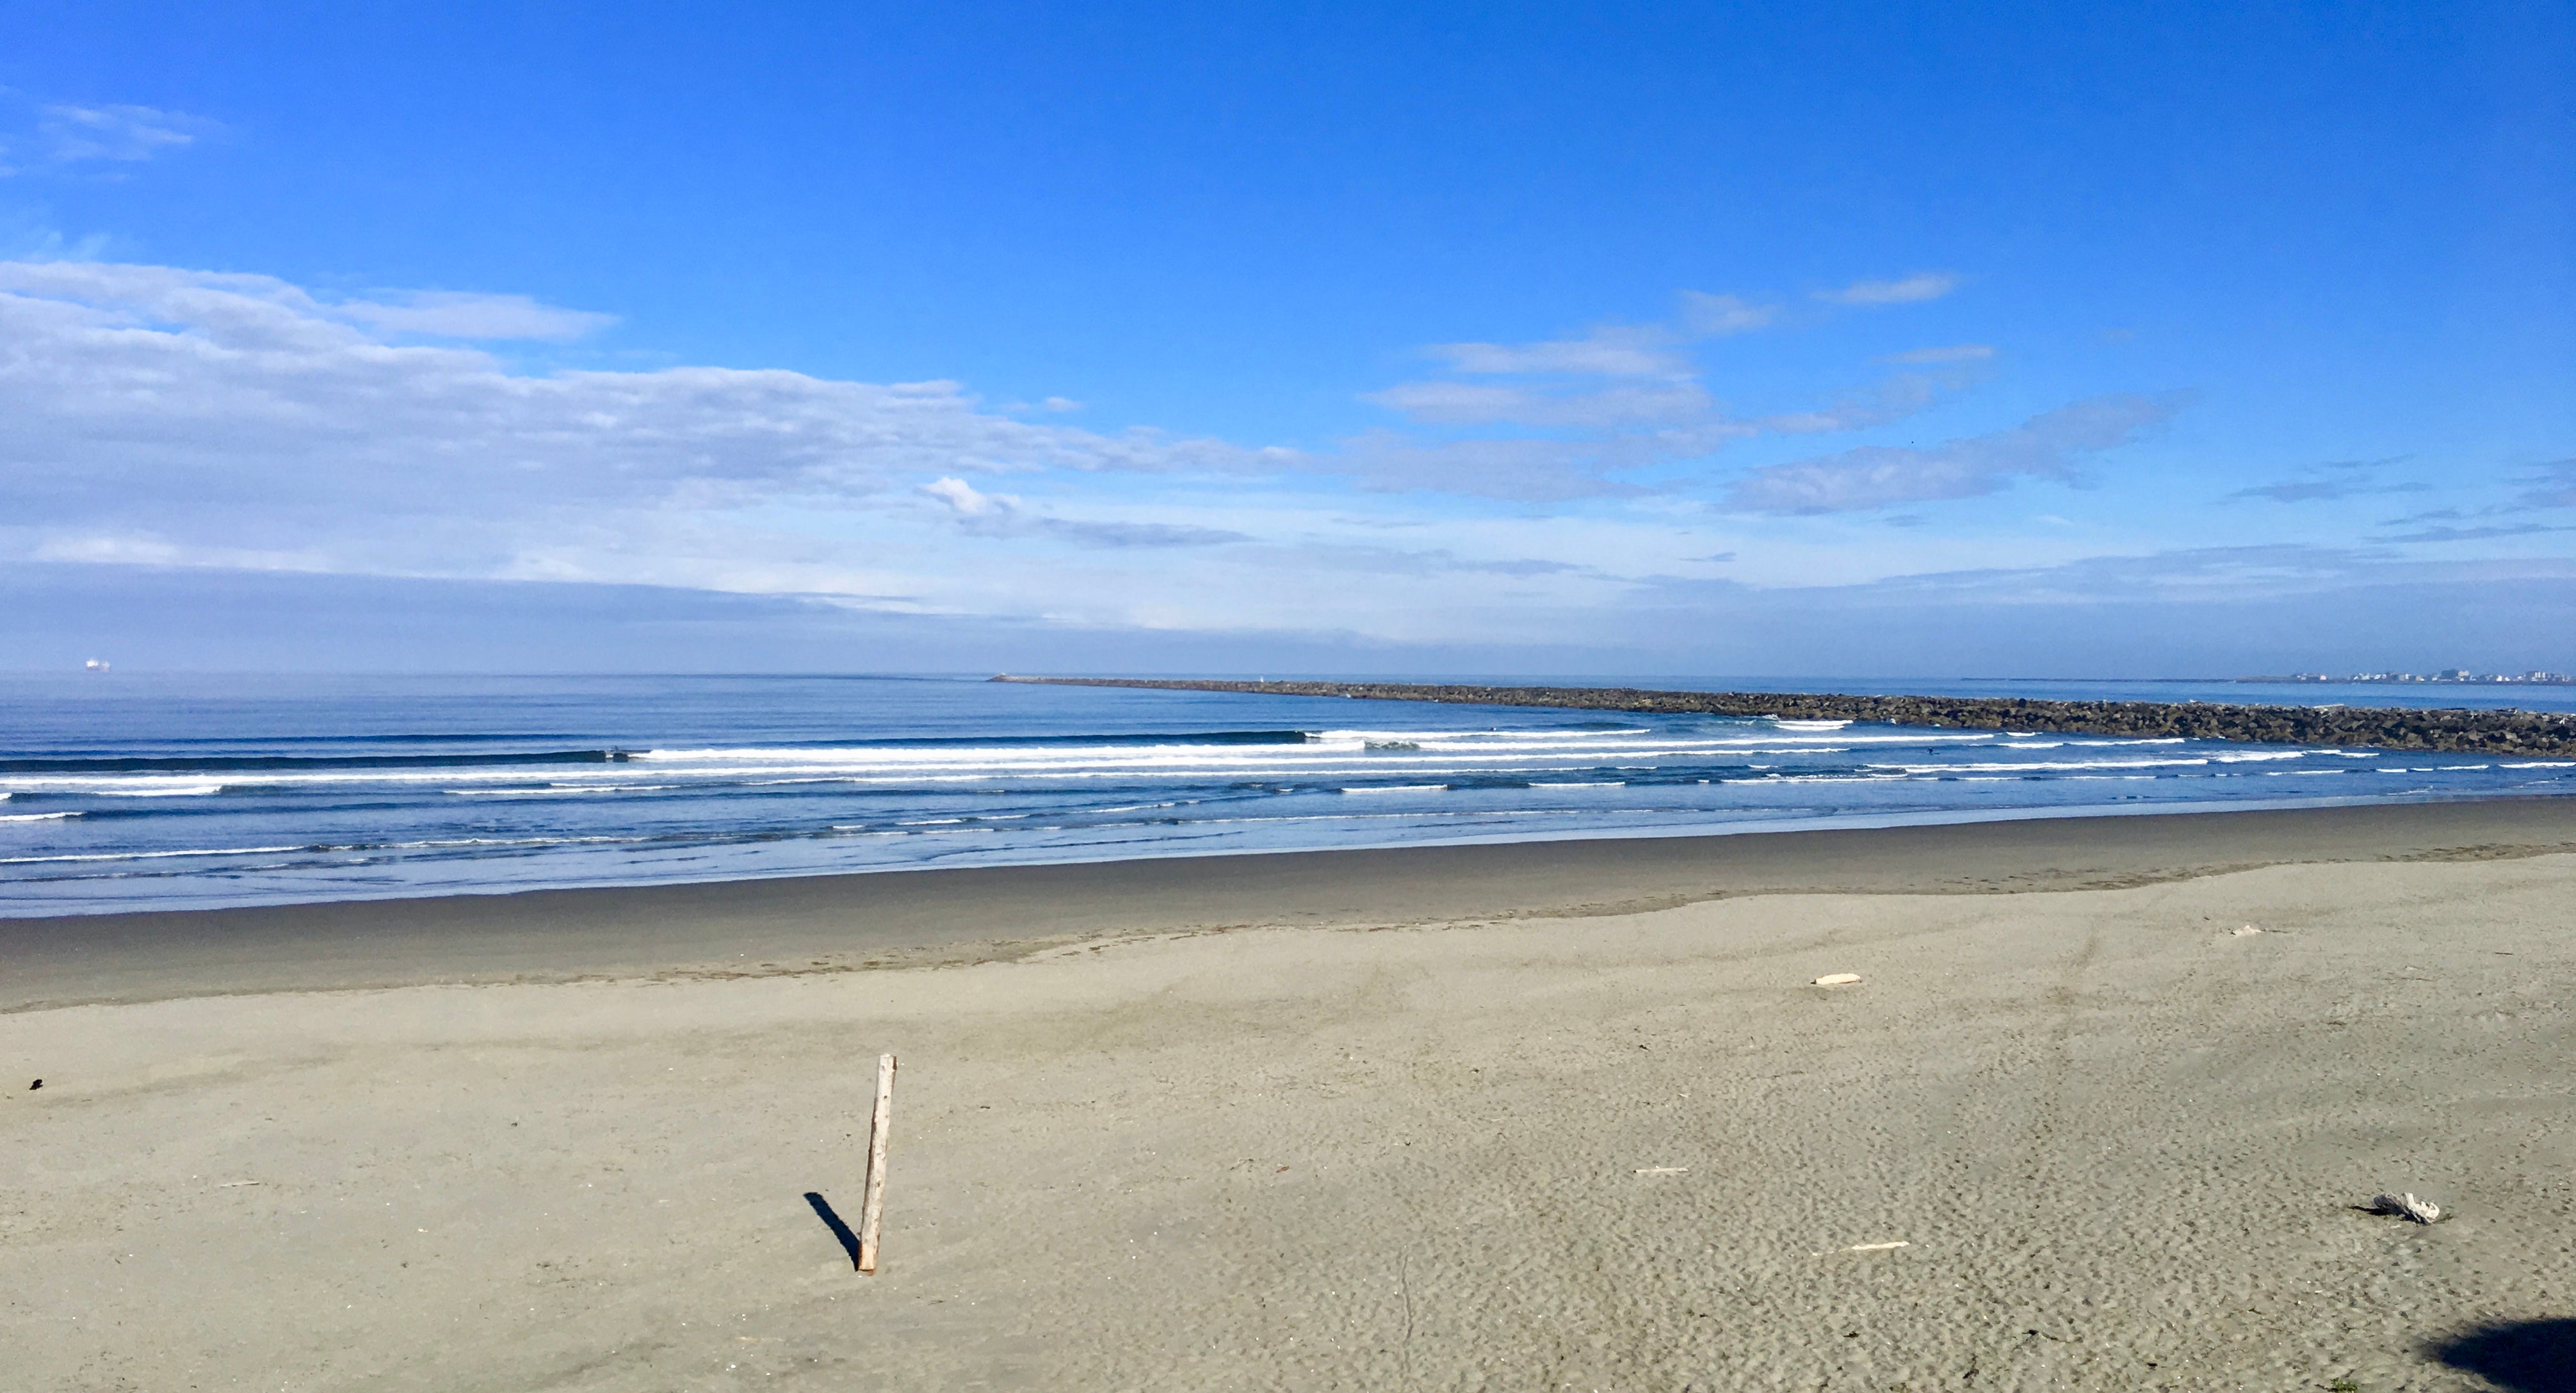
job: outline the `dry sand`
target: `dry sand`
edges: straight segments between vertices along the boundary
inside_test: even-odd
[[[1170,894],[1132,907],[1136,932],[972,952],[922,930],[919,964],[467,982],[509,900],[449,904],[474,957],[439,984],[435,907],[379,907],[387,988],[260,990],[315,929],[292,916],[133,920],[98,938],[96,1005],[39,1005],[83,996],[77,922],[20,927],[0,1037],[0,1386],[15,1389],[2270,1389],[2576,1388],[2576,859],[2560,804],[2402,818],[2106,819],[1960,833],[1914,887],[1795,894],[1736,863],[1692,894],[1647,883],[1642,905],[1565,890],[1637,850],[1477,849],[1557,868],[1516,895],[1432,857],[1356,863],[1341,908],[1189,922]],[[854,1221],[877,1052],[901,1053],[883,1275],[862,1279],[807,1194]],[[657,920],[610,954],[721,962],[725,943],[689,939],[689,895],[646,891],[602,902]],[[2451,1212],[2430,1228],[2355,1210],[2378,1190],[2415,1190]],[[1853,872],[1871,833],[1811,844],[1811,880]],[[560,944],[511,958],[531,978],[585,970]],[[905,961],[885,928],[843,958]],[[1025,916],[1070,881],[1018,878]],[[1366,915],[1370,873],[1402,914]],[[1421,888],[1455,872],[1450,916]]]

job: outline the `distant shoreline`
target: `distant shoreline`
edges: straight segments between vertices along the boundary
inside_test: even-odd
[[[1839,720],[1937,728],[2003,730],[2449,752],[2530,757],[2576,754],[2576,715],[2502,710],[2291,706],[2193,702],[2185,703],[1789,693],[1668,691],[1652,689],[1294,681],[1249,681],[1025,676],[1001,674],[996,682],[1613,711],[1641,714],[1699,714],[1792,720]]]

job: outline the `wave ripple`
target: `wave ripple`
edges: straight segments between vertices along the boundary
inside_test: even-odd
[[[35,914],[981,864],[1536,838],[1691,833],[2062,813],[2576,791],[2576,766],[2561,760],[2378,759],[2371,751],[2227,744],[2168,736],[2092,736],[1681,713],[1620,717],[1536,708],[1382,704],[1357,726],[1349,703],[1310,697],[889,680],[655,679],[380,679],[209,695],[207,682],[116,706],[0,687],[0,797],[0,914]]]

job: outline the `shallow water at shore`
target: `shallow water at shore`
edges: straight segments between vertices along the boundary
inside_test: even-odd
[[[2576,792],[2576,762],[1804,722],[1343,701],[1299,697],[1008,685],[961,679],[786,677],[222,678],[13,678],[0,691],[0,915],[292,902],[884,869],[1568,837],[1627,836],[2211,807],[2276,806]],[[2276,693],[2227,683],[2179,696],[2177,684],[1838,683],[1845,690],[2090,698],[2271,700]],[[2299,687],[2299,695],[2328,700],[2390,692],[2459,704],[2449,689]],[[2556,689],[2515,691],[2526,706]]]

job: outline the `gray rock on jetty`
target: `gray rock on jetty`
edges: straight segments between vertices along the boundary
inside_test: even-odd
[[[2267,743],[2436,751],[2502,756],[2542,756],[2576,754],[2576,715],[2508,710],[2376,708],[1779,693],[1726,693],[1617,688],[1511,687],[1419,684],[996,676],[994,681],[1613,711],[1653,714],[1696,713],[1791,720],[1846,720],[1923,727],[2206,739]]]

